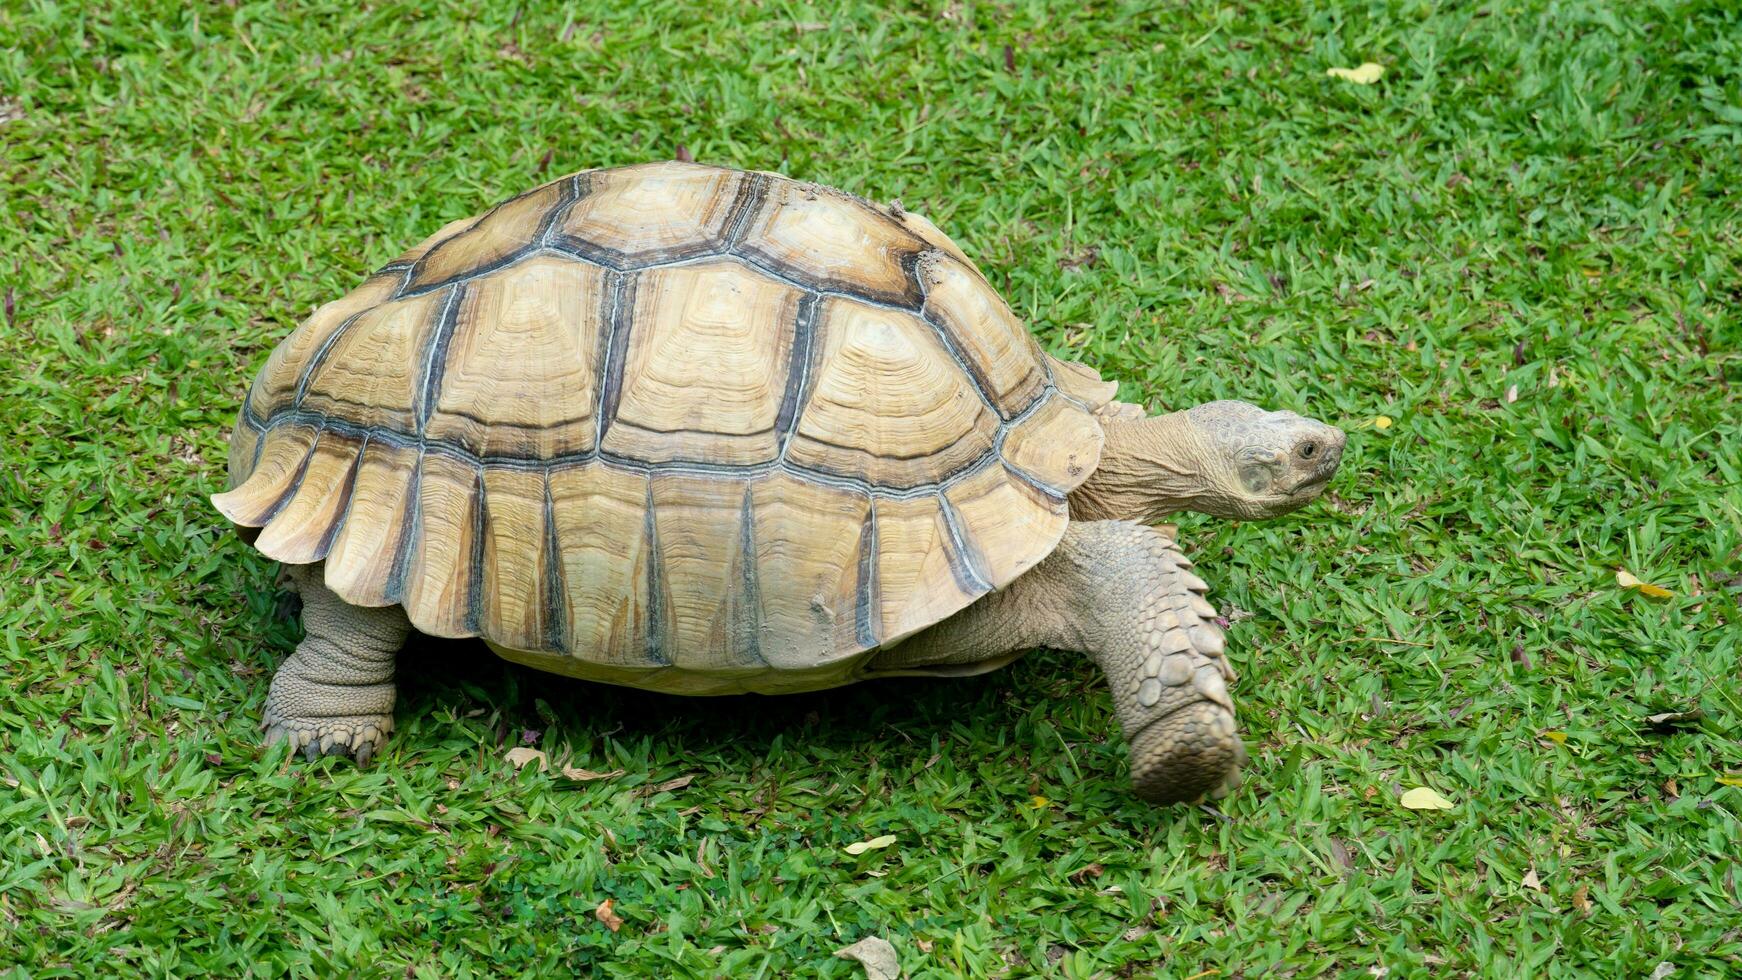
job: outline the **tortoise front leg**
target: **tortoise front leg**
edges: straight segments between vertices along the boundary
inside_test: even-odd
[[[878,655],[871,663],[871,673],[923,673],[929,668],[970,665],[1006,659],[1011,651],[1044,646],[1087,653],[1102,669],[1129,746],[1132,778],[1137,795],[1159,804],[1189,800],[1205,794],[1218,798],[1240,784],[1239,767],[1246,759],[1226,684],[1234,675],[1223,656],[1223,636],[1213,621],[1216,612],[1201,595],[1206,590],[1175,543],[1152,528],[1124,521],[1074,522],[1053,554],[1005,589],[987,596],[955,616]]]
[[[285,566],[301,598],[305,638],[273,676],[264,714],[265,743],[270,745],[287,738],[311,760],[320,754],[346,754],[365,764],[384,742],[393,725],[392,714],[396,693],[394,678],[395,657],[411,628],[401,607],[367,608],[349,605],[324,586],[321,564]]]

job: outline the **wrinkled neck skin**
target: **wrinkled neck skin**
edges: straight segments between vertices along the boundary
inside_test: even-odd
[[[1201,472],[1205,449],[1184,411],[1132,421],[1108,421],[1103,424],[1105,440],[1101,460],[1094,474],[1070,495],[1071,514],[1074,520],[1127,520],[1151,524],[1180,511],[1198,508],[1204,497],[1217,493],[1216,483]]]

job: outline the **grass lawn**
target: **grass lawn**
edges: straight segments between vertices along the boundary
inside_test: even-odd
[[[76,3],[18,0],[0,5],[0,678],[0,967],[28,977],[149,974],[860,976],[830,951],[871,934],[889,939],[913,976],[1561,975],[1706,977],[1742,972],[1742,650],[1742,8],[1710,2],[1089,3],[727,4],[460,4]],[[1153,408],[1236,396],[1334,421],[1352,433],[1343,472],[1324,501],[1270,525],[1185,519],[1181,535],[1226,613],[1251,764],[1246,788],[1215,807],[1151,809],[1131,797],[1107,694],[1088,660],[1044,651],[980,679],[867,685],[810,696],[684,700],[565,681],[505,665],[474,644],[415,640],[403,657],[398,733],[374,765],[293,762],[256,744],[266,683],[298,632],[275,616],[274,568],[235,537],[204,498],[221,485],[226,435],[252,372],[299,319],[438,226],[568,170],[672,157],[682,145],[700,161],[783,171],[924,212],[962,243],[1052,351],[1091,362]],[[505,749],[525,741],[616,777],[582,784],[507,765]],[[1406,810],[1400,794],[1422,785],[1453,801],[1450,811]],[[1325,76],[1368,60],[1386,67],[1372,86]],[[1618,567],[1672,593],[1664,599],[1617,586]],[[896,843],[853,857],[843,846],[888,833]],[[623,924],[612,932],[593,912],[607,898]]]

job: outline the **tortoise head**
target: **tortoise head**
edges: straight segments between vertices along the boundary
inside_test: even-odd
[[[1237,519],[1266,519],[1291,512],[1318,498],[1339,467],[1345,442],[1344,433],[1335,427],[1289,412],[1272,412],[1241,401],[1218,401],[1147,419],[1104,421],[1105,447],[1096,471],[1072,493],[1072,515],[1079,519],[1121,519],[1153,523],[1168,514],[1188,510]]]
[[[1346,435],[1336,427],[1286,411],[1272,412],[1241,401],[1214,401],[1197,406],[1182,413],[1199,458],[1199,474],[1204,486],[1189,508],[1225,518],[1262,519],[1289,513],[1317,499],[1339,468]]]

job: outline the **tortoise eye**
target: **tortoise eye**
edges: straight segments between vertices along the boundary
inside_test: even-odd
[[[1300,448],[1300,455],[1304,458],[1312,458],[1315,454],[1317,450],[1317,443],[1309,441],[1302,444]]]

